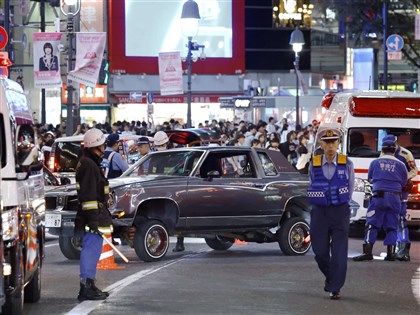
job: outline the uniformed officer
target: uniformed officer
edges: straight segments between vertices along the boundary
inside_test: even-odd
[[[390,140],[385,137],[382,143],[382,156],[371,162],[368,172],[368,179],[372,184],[372,197],[368,208],[366,217],[367,225],[363,247],[363,254],[352,258],[355,261],[373,260],[372,250],[377,238],[378,230],[382,228],[387,232],[383,244],[387,246],[387,255],[384,260],[395,261],[395,247],[397,239],[397,230],[399,217],[401,206],[401,195],[403,188],[407,182],[407,171],[405,165],[394,156],[396,148],[394,140]]]
[[[105,177],[109,179],[116,178],[122,175],[122,173],[126,171],[129,167],[127,162],[118,151],[119,145],[119,135],[116,133],[114,133],[109,135],[106,141],[106,147],[101,165],[105,173]]]
[[[408,180],[407,184],[403,190],[402,195],[402,201],[399,221],[399,225],[397,231],[397,235],[396,258],[401,261],[410,261],[410,256],[409,254],[411,243],[410,244],[409,234],[406,217],[407,209],[407,201],[409,192],[412,187],[412,183],[411,180],[417,175],[418,171],[415,162],[414,158],[411,152],[405,148],[400,146],[397,141],[395,135],[389,135],[384,138],[384,140],[388,140],[395,141],[396,146],[395,157],[405,164],[408,174]]]
[[[329,293],[331,299],[336,300],[340,299],[340,291],[345,282],[347,267],[348,237],[350,214],[349,203],[353,191],[354,183],[354,172],[353,163],[344,155],[336,153],[339,147],[339,130],[327,130],[321,137],[321,146],[323,150],[323,154],[314,156],[309,171],[311,184],[308,190],[308,197],[312,206],[311,217],[311,237],[312,247],[315,254],[315,258],[319,268],[325,277],[325,283],[324,290]]]
[[[76,168],[76,186],[79,203],[79,211],[77,212],[76,221],[75,234],[83,232],[82,249],[80,259],[80,290],[78,296],[78,301],[89,300],[102,300],[107,298],[108,292],[103,292],[97,288],[94,281],[96,274],[96,267],[101,254],[103,240],[99,233],[112,234],[112,218],[107,206],[109,190],[108,182],[103,173],[100,167],[101,162],[104,152],[105,135],[99,129],[93,128],[85,132],[83,154]]]

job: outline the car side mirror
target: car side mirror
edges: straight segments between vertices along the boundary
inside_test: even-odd
[[[61,185],[64,185],[62,186],[66,185],[71,184],[71,182],[70,178],[66,177],[61,177],[60,180]]]
[[[212,181],[213,178],[217,178],[221,176],[220,175],[219,171],[215,170],[211,170],[213,171],[209,171],[207,174],[207,179],[205,180],[210,181]]]

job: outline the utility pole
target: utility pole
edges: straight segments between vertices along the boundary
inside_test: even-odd
[[[46,125],[46,93],[45,88],[41,88],[41,121],[42,125]],[[41,32],[45,32],[46,28],[45,13],[45,0],[41,0],[40,3],[40,19],[41,21],[40,26],[40,30]]]
[[[388,5],[387,0],[383,0],[382,17],[383,15],[383,82],[384,90],[388,90],[388,79],[387,81],[388,75],[388,59],[386,41],[387,41],[388,21]]]

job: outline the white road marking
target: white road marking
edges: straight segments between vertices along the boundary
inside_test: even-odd
[[[413,294],[417,301],[420,306],[420,266],[419,266],[414,274],[411,282],[412,284],[412,288]]]
[[[138,280],[154,273],[168,267],[172,265],[180,262],[188,258],[203,252],[209,251],[209,249],[202,249],[191,254],[186,255],[181,258],[156,268],[152,268],[140,271],[121,280],[105,288],[104,291],[108,291],[111,297],[116,294],[127,286]],[[92,311],[98,306],[106,300],[101,300],[99,301],[86,301],[82,302],[67,313],[65,315],[87,315]]]
[[[51,244],[45,245],[45,247],[59,246],[58,245],[60,244],[56,243]]]

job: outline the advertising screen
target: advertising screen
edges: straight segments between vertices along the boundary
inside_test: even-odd
[[[135,73],[158,74],[158,53],[163,52],[169,52],[180,51],[182,57],[186,57],[188,51],[186,47],[188,40],[182,33],[181,19],[182,7],[186,0],[162,0],[158,1],[142,0],[128,0],[124,1],[109,1],[109,47],[110,67],[112,73]],[[203,74],[230,74],[244,72],[245,65],[244,58],[244,1],[224,0],[195,0],[199,7],[200,17],[198,33],[192,40],[204,46],[205,61],[199,58],[202,53],[201,49],[193,52],[193,58],[200,61],[193,65],[193,72]]]

